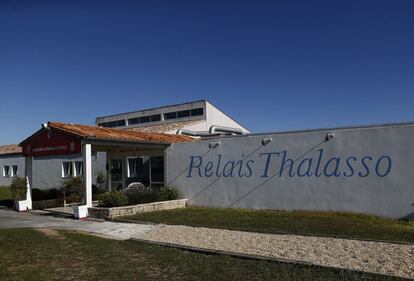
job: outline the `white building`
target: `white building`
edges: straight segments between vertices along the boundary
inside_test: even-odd
[[[239,134],[248,132],[248,130],[230,117],[207,101],[203,100],[148,109],[96,118],[96,126],[120,129],[131,129],[143,132],[176,134],[179,129],[182,134],[191,133],[195,136],[202,134],[208,135],[210,129],[219,128],[233,130]],[[126,159],[114,156],[108,160],[106,152],[96,152],[93,158],[94,163],[93,180],[95,181],[97,174],[108,172],[110,178],[108,184],[113,187],[125,186],[129,181],[139,181],[149,185],[164,184],[163,171],[163,158],[156,156],[131,155]],[[48,189],[60,186],[63,179],[82,175],[83,170],[82,163],[83,159],[80,153],[73,153],[60,155],[35,157],[33,163],[34,167],[34,175],[33,188]],[[19,174],[24,174],[25,168],[25,163],[21,148],[16,145],[0,146],[0,186],[9,185],[15,176]],[[221,134],[232,134],[227,131],[216,131]]]
[[[197,132],[206,132],[211,129],[214,130],[214,126],[226,127],[230,128],[237,129],[244,133],[249,133],[249,130],[236,121],[206,100],[200,100],[191,102],[143,110],[100,117],[96,118],[96,125],[101,127],[124,128],[128,128],[148,132],[157,132],[175,134],[179,130],[185,130]]]

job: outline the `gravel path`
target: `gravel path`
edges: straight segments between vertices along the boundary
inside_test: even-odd
[[[330,266],[398,276],[410,278],[414,278],[414,245],[395,244],[382,242],[372,242],[333,238],[292,235],[265,234],[217,229],[195,227],[160,225],[142,234],[138,238],[158,242],[178,244],[194,247],[273,257],[305,262],[325,266]]]

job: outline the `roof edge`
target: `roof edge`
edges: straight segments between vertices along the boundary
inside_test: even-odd
[[[391,127],[414,126],[414,121],[409,121],[407,122],[401,122],[383,123],[375,124],[359,125],[349,126],[327,127],[317,128],[313,129],[295,130],[272,132],[254,133],[242,135],[227,136],[215,137],[209,137],[203,138],[204,140],[211,139],[230,138],[234,138],[250,136],[254,137],[255,136],[273,135],[288,134],[304,133],[321,132],[332,131],[345,130],[368,129],[372,128]]]

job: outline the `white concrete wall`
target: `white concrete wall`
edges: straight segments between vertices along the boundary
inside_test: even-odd
[[[54,188],[59,188],[63,179],[62,176],[62,163],[68,161],[78,161],[83,162],[82,155],[78,154],[73,155],[39,157],[35,157],[33,161],[33,188],[45,189]],[[97,174],[100,171],[106,174],[106,153],[99,152],[94,156],[92,158],[92,182],[95,183]]]
[[[25,176],[25,162],[24,157],[18,154],[9,154],[7,155],[0,155],[0,186],[9,186],[14,178],[10,176],[8,177],[3,177],[3,167],[5,166],[9,166],[10,168],[10,172],[11,174],[12,165],[17,165],[18,167],[18,172],[17,176]]]
[[[206,102],[206,111],[207,129],[208,129],[213,125],[217,125],[242,129],[245,132],[249,132],[249,130],[238,123],[223,112],[208,102]]]
[[[182,198],[188,198],[191,205],[262,209],[307,210],[328,210],[357,212],[395,218],[414,215],[414,124],[401,124],[399,125],[336,129],[263,135],[254,135],[206,140],[195,143],[174,144],[166,152],[166,178],[167,184],[178,188]],[[325,142],[326,133],[335,133],[335,138]],[[209,142],[221,142],[216,148],[209,148]],[[261,144],[264,138],[272,138],[272,142],[266,145]],[[294,160],[292,172],[288,164]],[[285,159],[284,169],[280,169]]]

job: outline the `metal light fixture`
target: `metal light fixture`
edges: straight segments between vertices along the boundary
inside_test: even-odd
[[[325,137],[325,141],[328,141],[334,138],[335,136],[335,134],[333,133],[327,133]]]
[[[220,142],[216,141],[211,142],[209,144],[209,148],[212,148],[213,149],[220,145]]]
[[[263,138],[261,142],[263,144],[261,145],[266,145],[270,143],[271,141],[272,143],[272,138],[268,137],[270,138]]]

